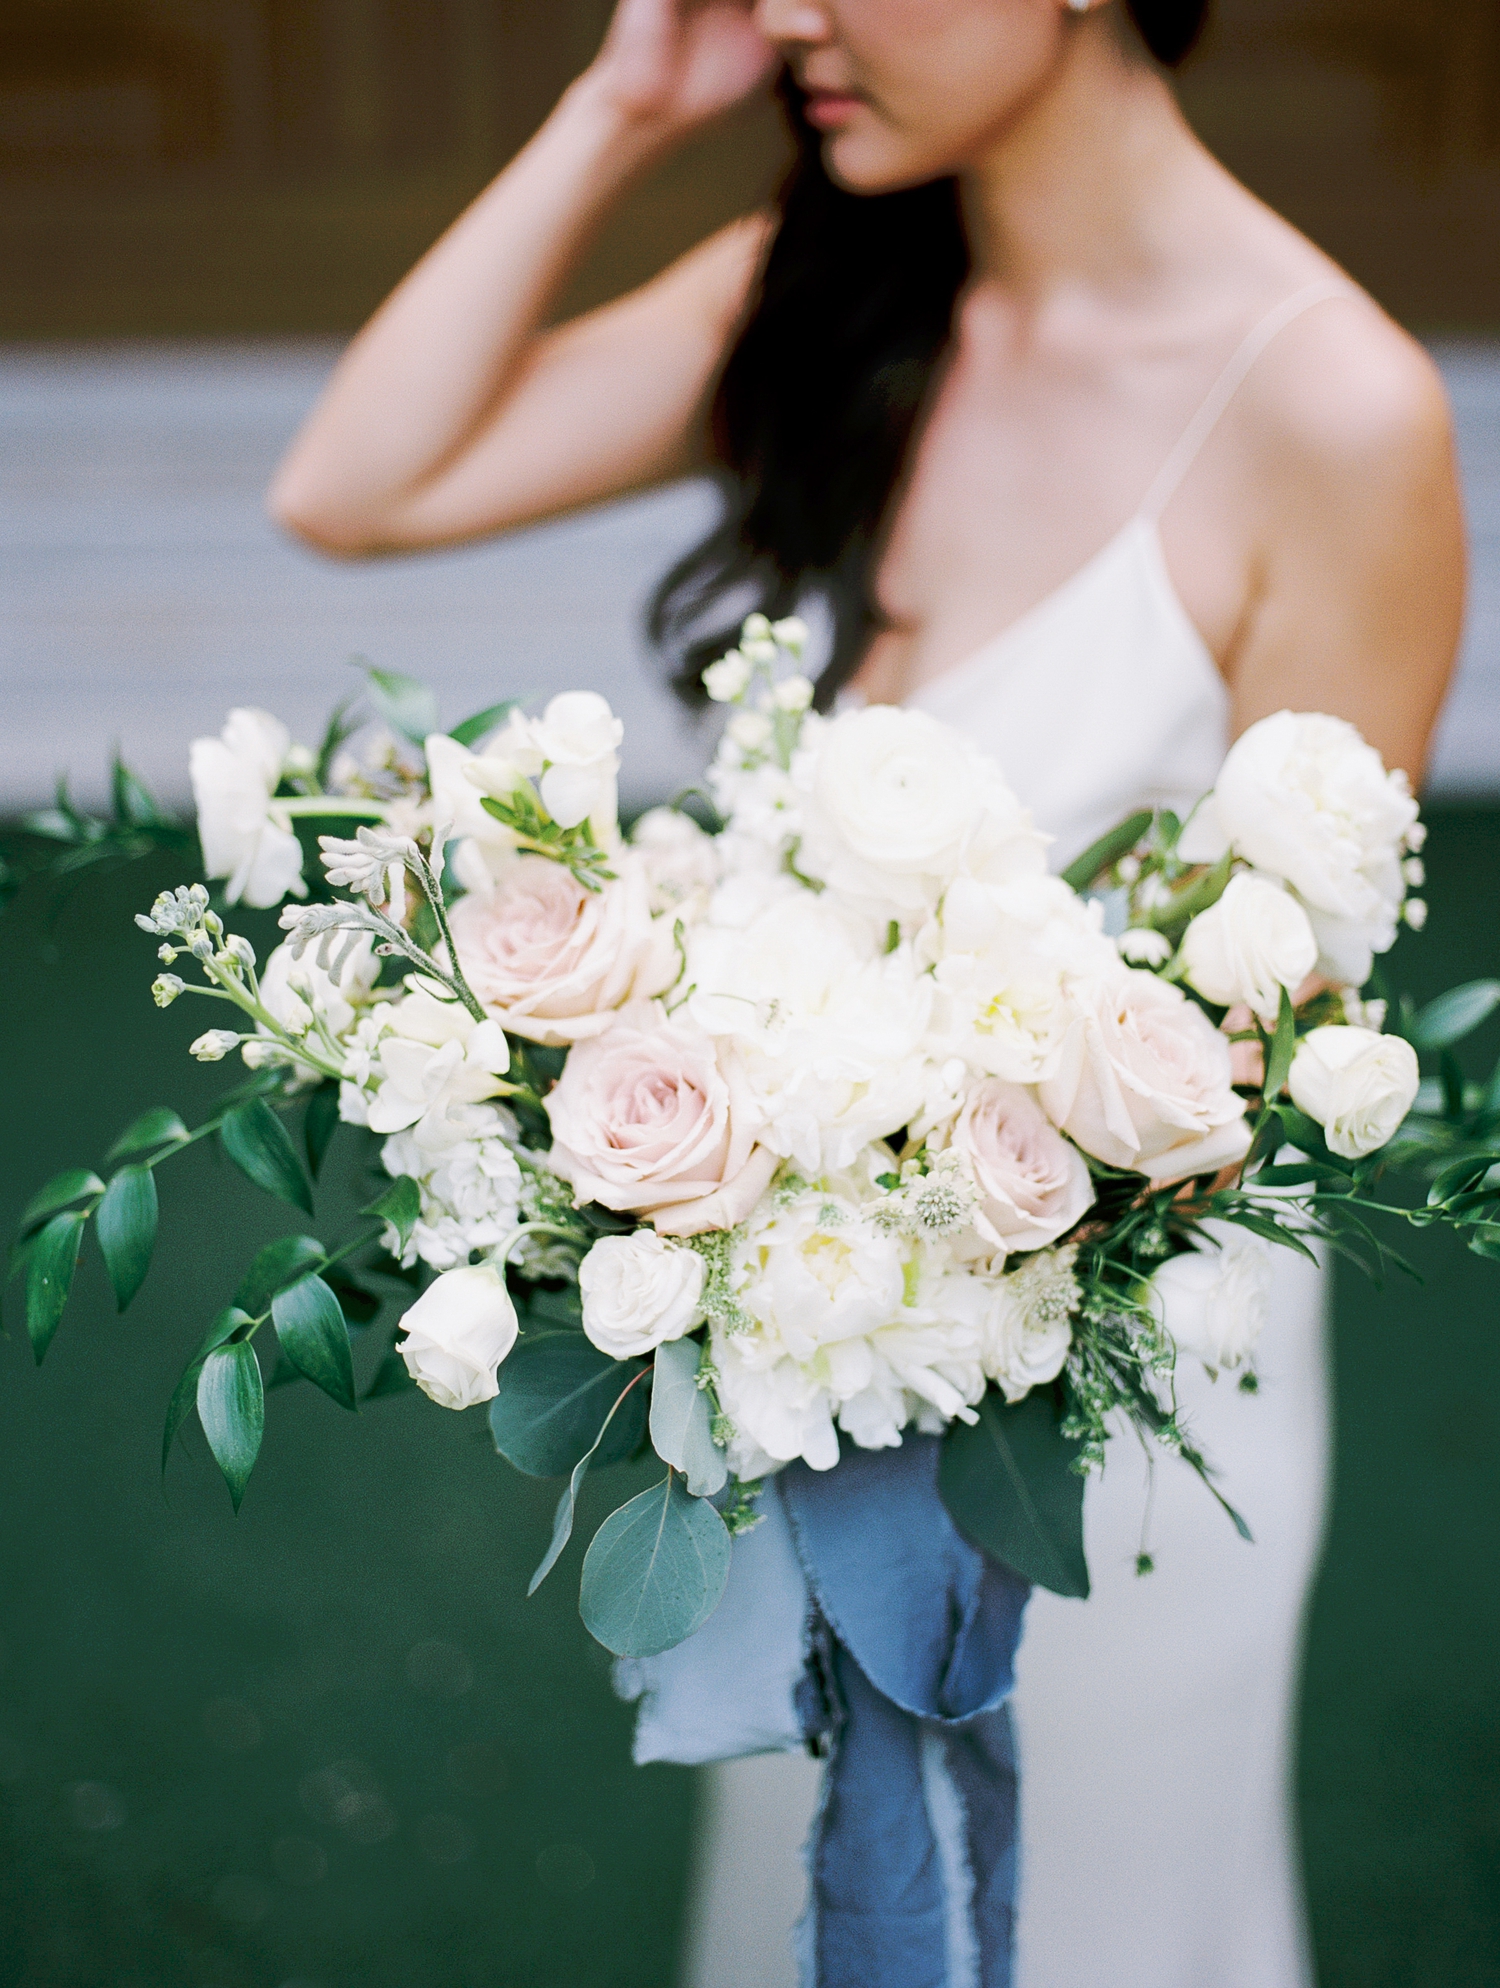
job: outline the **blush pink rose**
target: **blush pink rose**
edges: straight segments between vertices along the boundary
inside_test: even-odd
[[[950,1134],[950,1146],[968,1160],[981,1198],[974,1225],[981,1237],[1009,1253],[1037,1250],[1057,1240],[1080,1220],[1096,1197],[1084,1156],[1055,1129],[1027,1089],[993,1077],[978,1084],[971,1092]]]
[[[554,1138],[550,1161],[573,1186],[576,1199],[647,1216],[662,1235],[687,1235],[732,1227],[748,1215],[773,1175],[778,1157],[756,1143],[761,1121],[734,1053],[690,1020],[672,1021],[655,1004],[640,1004],[618,1019],[608,1034],[575,1047],[546,1103]]]
[[[585,889],[562,864],[540,856],[523,856],[509,864],[492,893],[464,897],[450,915],[460,966],[478,998],[507,1031],[542,1044],[567,1045],[604,1032],[627,1001],[661,993],[676,973],[670,925],[651,917],[645,873],[637,860],[627,855],[618,860],[619,875],[597,892]]]
[[[1072,990],[1079,1012],[1069,1028],[1057,1074],[1038,1086],[1039,1099],[1048,1116],[1085,1152],[1111,1166],[1140,1172],[1159,1185],[1233,1165],[1247,1155],[1251,1139],[1243,1102],[1232,1089],[1230,1045],[1202,1011],[1175,986],[1146,971],[1126,970]]]

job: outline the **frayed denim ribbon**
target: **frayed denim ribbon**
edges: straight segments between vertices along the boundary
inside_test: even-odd
[[[823,1798],[808,1850],[811,1899],[799,1933],[805,1988],[1008,1988],[1016,1865],[1016,1773],[1007,1701],[1029,1585],[959,1536],[936,1489],[939,1439],[908,1434],[898,1450],[846,1449],[838,1468],[822,1474],[791,1464],[766,1488],[766,1523],[736,1544],[729,1593],[699,1635],[662,1657],[618,1667],[622,1695],[642,1698],[636,1758],[701,1761],[813,1743],[830,1755]]]

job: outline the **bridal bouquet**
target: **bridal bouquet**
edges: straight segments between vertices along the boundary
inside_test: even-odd
[[[798,624],[754,618],[705,682],[732,714],[696,807],[655,808],[622,834],[615,795],[622,726],[597,694],[559,695],[537,717],[500,705],[445,734],[421,685],[371,672],[384,727],[355,754],[341,719],[315,753],[264,712],[242,708],[191,756],[205,884],[168,891],[137,922],[157,945],[156,1003],[207,997],[217,1014],[191,1053],[243,1066],[218,1108],[196,1129],[156,1106],[115,1142],[112,1174],[66,1172],[33,1198],[11,1257],[39,1362],[60,1322],[83,1235],[91,1223],[122,1309],[146,1279],[157,1222],[157,1169],[209,1135],[253,1182],[311,1216],[313,1187],[338,1128],[375,1176],[364,1227],[336,1243],[304,1231],[270,1244],[239,1275],[187,1363],[167,1413],[162,1465],[194,1412],[238,1505],[261,1444],[268,1387],[305,1377],[346,1408],[412,1383],[450,1410],[487,1403],[497,1449],[523,1471],[567,1479],[535,1588],[567,1545],[585,1471],[654,1450],[665,1474],[603,1521],[582,1563],[581,1613],[595,1637],[621,1655],[651,1655],[691,1635],[715,1606],[764,1477],[792,1461],[833,1470],[844,1445],[899,1446],[907,1429],[944,1434],[940,1489],[960,1530],[1034,1582],[1083,1595],[1082,1480],[1124,1418],[1214,1483],[1175,1406],[1174,1363],[1191,1357],[1252,1387],[1270,1244],[1344,1248],[1381,1267],[1371,1214],[1456,1226],[1479,1253],[1500,1257],[1500,1094],[1467,1089],[1450,1046],[1500,1001],[1500,984],[1476,982],[1415,1013],[1362,994],[1402,922],[1419,927],[1422,827],[1406,784],[1343,722],[1283,712],[1250,728],[1190,820],[1142,812],[1061,875],[996,765],[926,714],[887,707],[815,714]],[[402,1293],[397,1336],[357,1390],[355,1346],[380,1311],[382,1279]],[[264,961],[229,925],[234,904],[281,909],[282,940]],[[1403,1160],[1433,1175],[1425,1201],[1390,1200],[1381,1181]],[[64,803],[42,828],[88,847],[103,837]],[[1437,1094],[1423,1093],[1418,1050],[1442,1053]],[[145,797],[126,826],[151,839]]]

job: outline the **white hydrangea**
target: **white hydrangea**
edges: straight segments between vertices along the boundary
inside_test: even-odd
[[[511,1145],[517,1136],[514,1121],[502,1107],[486,1106],[473,1109],[471,1135],[435,1151],[420,1144],[412,1131],[401,1131],[384,1141],[382,1162],[390,1175],[415,1178],[421,1194],[420,1214],[399,1260],[407,1266],[419,1259],[442,1271],[468,1262],[471,1251],[495,1248],[517,1228],[523,1175]]]

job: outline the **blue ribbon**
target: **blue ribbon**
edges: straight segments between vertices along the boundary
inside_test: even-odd
[[[908,1433],[900,1448],[871,1452],[847,1446],[837,1469],[821,1473],[793,1463],[766,1488],[764,1525],[737,1542],[726,1599],[697,1636],[661,1657],[618,1667],[621,1694],[642,1699],[635,1757],[700,1761],[809,1743],[829,1756],[823,1799],[808,1850],[810,1901],[800,1933],[805,1988],[1009,1988],[1016,1863],[1016,1768],[1007,1701],[1029,1585],[960,1536],[937,1493],[938,1439]]]

